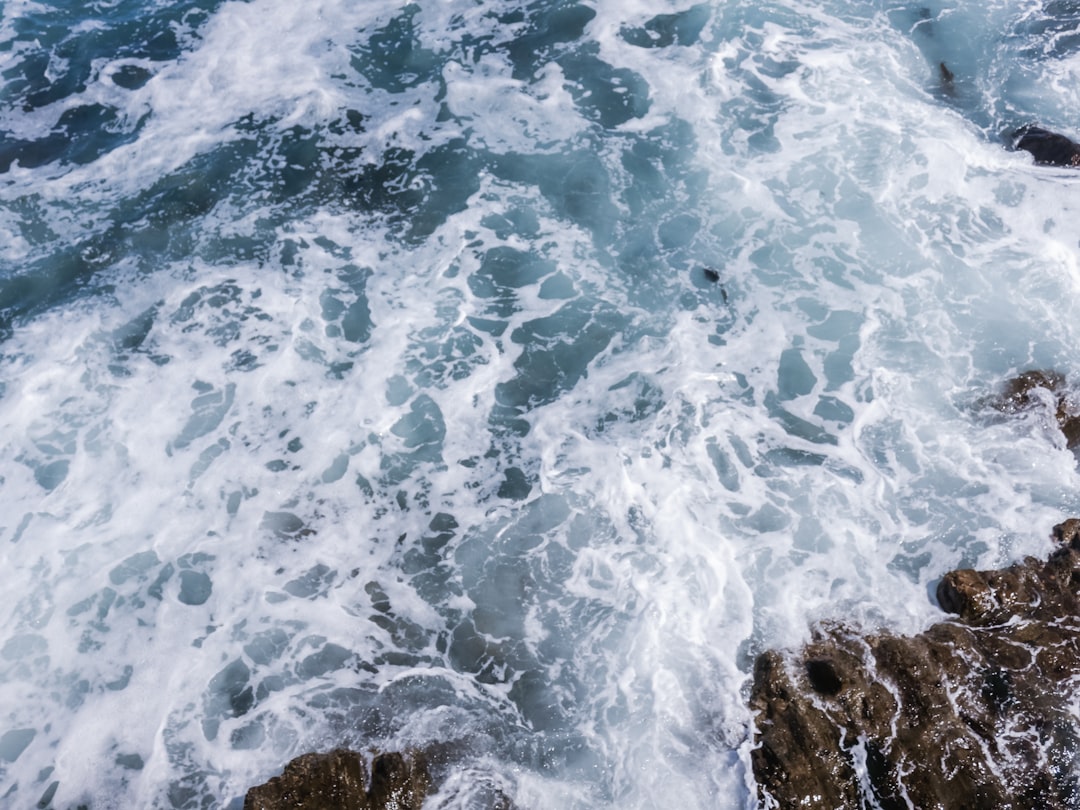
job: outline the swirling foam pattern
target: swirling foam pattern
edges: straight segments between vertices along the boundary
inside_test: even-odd
[[[817,620],[917,631],[939,615],[928,594],[943,571],[958,565],[996,566],[1047,549],[1046,530],[1078,505],[1076,460],[1046,414],[989,422],[977,403],[1012,371],[1047,366],[1077,380],[1079,178],[1005,149],[1008,132],[1033,120],[1075,135],[1080,68],[1071,3],[708,2],[619,0],[213,2],[13,0],[0,9],[0,260],[0,794],[10,806],[237,808],[245,791],[298,753],[343,744],[397,748],[445,743],[470,771],[431,801],[438,808],[479,807],[497,786],[527,808],[746,808],[756,803],[748,767],[753,722],[743,702],[753,656],[767,647],[799,644]]]

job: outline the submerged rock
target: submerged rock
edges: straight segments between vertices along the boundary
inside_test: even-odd
[[[951,70],[947,67],[946,63],[943,61],[939,63],[939,79],[942,92],[947,95],[951,96],[955,94],[955,76]]]
[[[763,807],[858,810],[864,807],[984,810],[1062,810],[1080,807],[1080,727],[1075,709],[1080,691],[1080,520],[1069,520],[1054,529],[1061,547],[1046,561],[1030,558],[1000,571],[955,570],[942,579],[937,594],[941,607],[957,615],[912,638],[882,633],[862,634],[840,626],[819,630],[811,642],[793,659],[772,650],[761,655],[755,665],[751,704],[757,715],[757,745],[751,757]]]
[[[343,749],[338,749],[326,754],[309,753],[295,759],[286,765],[283,774],[249,790],[244,801],[244,810],[418,810],[431,790],[431,782],[424,757],[416,753],[408,759],[399,753],[380,753],[373,758],[369,775],[366,761],[360,753]]]
[[[1070,399],[1065,377],[1056,371],[1048,370],[1030,370],[1022,373],[1006,381],[1000,394],[990,399],[988,404],[995,410],[1007,416],[1044,408],[1051,412],[1058,427],[1063,432],[1068,449],[1080,448],[1080,417]]]
[[[1080,145],[1063,135],[1035,126],[1025,126],[1014,134],[1014,147],[1030,152],[1038,164],[1076,167],[1080,166]]]

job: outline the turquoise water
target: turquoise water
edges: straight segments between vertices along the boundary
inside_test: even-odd
[[[1007,149],[1010,132],[1028,122],[1080,136],[1080,10],[1068,2],[929,3],[442,2],[252,2],[5,2],[0,24],[0,550],[5,596],[0,612],[0,794],[11,807],[239,807],[244,791],[308,749],[447,746],[460,771],[429,804],[441,808],[485,808],[497,788],[526,808],[753,808],[756,799],[748,762],[754,722],[744,703],[753,656],[765,648],[798,646],[820,620],[915,632],[941,616],[930,595],[943,572],[959,565],[997,566],[1049,550],[1049,527],[1077,509],[1080,475],[1049,412],[994,421],[979,403],[1017,369],[1054,368],[1076,381],[1079,177]]]

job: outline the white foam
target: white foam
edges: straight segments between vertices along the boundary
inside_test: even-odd
[[[905,33],[858,7],[715,8],[701,43],[648,49],[631,44],[621,31],[690,5],[599,2],[585,30],[605,62],[641,75],[651,88],[649,112],[603,132],[554,61],[527,80],[502,55],[457,53],[453,33],[511,38],[524,30],[450,3],[418,4],[416,46],[440,55],[450,121],[440,123],[437,81],[386,91],[352,68],[351,54],[399,11],[393,4],[294,6],[260,0],[222,5],[186,53],[137,90],[118,92],[105,63],[81,100],[122,105],[132,122],[149,113],[138,139],[85,166],[13,170],[5,194],[40,194],[48,220],[71,245],[101,228],[108,208],[235,137],[245,115],[279,128],[322,126],[357,108],[366,131],[340,137],[374,162],[390,144],[424,155],[458,137],[494,155],[545,156],[596,148],[616,211],[611,238],[568,216],[556,193],[485,172],[474,195],[426,238],[405,244],[381,216],[329,203],[278,226],[272,258],[297,245],[295,263],[187,259],[146,274],[111,272],[114,293],[59,306],[18,324],[4,350],[0,461],[6,507],[0,554],[12,576],[1,622],[0,692],[10,727],[38,732],[2,779],[34,802],[47,787],[36,775],[55,766],[58,806],[107,795],[150,807],[182,779],[225,802],[302,750],[364,740],[370,704],[387,712],[383,743],[423,744],[444,733],[508,741],[480,754],[477,767],[528,807],[749,807],[755,802],[748,772],[751,719],[743,701],[753,655],[767,647],[799,645],[819,619],[915,633],[940,617],[927,592],[954,565],[997,566],[1049,547],[1042,534],[1076,503],[1077,466],[1056,432],[1035,418],[988,425],[974,404],[1012,371],[1049,365],[1075,377],[1077,246],[1070,234],[1080,186],[987,140],[974,112],[947,106],[925,86],[926,64]],[[525,437],[497,424],[501,397],[536,352],[563,342],[585,352],[588,332],[559,314],[569,303],[615,331],[573,386],[528,412]],[[646,161],[670,188],[634,210],[625,151],[674,119],[690,124],[688,169],[670,152]],[[550,262],[541,279],[507,288],[505,313],[479,284],[486,250],[509,247]],[[700,220],[691,236],[655,247],[636,277],[621,256],[637,227],[650,234],[681,212]],[[255,232],[266,209],[247,199],[229,199],[192,227],[238,236]],[[446,651],[471,618],[494,674],[480,680]],[[339,312],[364,299],[373,327],[367,341],[345,341]],[[498,494],[508,467],[527,469],[533,489],[522,502]],[[455,518],[432,563],[418,560],[438,512]],[[503,235],[493,221],[522,209],[536,225]],[[41,247],[13,239],[2,258],[10,268]],[[182,583],[206,574],[213,590],[197,605]],[[241,660],[257,697],[221,675]],[[469,800],[466,788],[450,786],[439,807]],[[443,689],[445,705],[421,708],[421,695]],[[718,268],[720,283],[694,279],[702,264]],[[523,670],[544,675],[534,694],[520,680]],[[145,339],[126,343],[148,311]],[[1055,104],[1062,87],[1050,84],[1040,99]],[[137,754],[142,770],[115,763]]]

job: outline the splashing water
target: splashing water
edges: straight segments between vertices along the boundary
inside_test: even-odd
[[[765,648],[800,644],[814,621],[833,619],[913,633],[940,615],[929,594],[941,573],[958,565],[996,566],[1048,548],[1048,527],[1078,506],[1076,460],[1046,417],[990,422],[977,403],[1017,369],[1052,368],[1077,378],[1078,176],[1004,149],[1010,132],[1031,121],[1075,135],[1080,71],[1072,3],[938,3],[434,2],[110,2],[83,7],[26,0],[0,10],[0,494],[5,593],[0,634],[0,794],[14,806],[228,807],[298,753],[338,746],[448,747],[462,768],[430,802],[440,808],[481,807],[499,789],[527,808],[753,808],[752,719],[744,702],[752,658]]]

